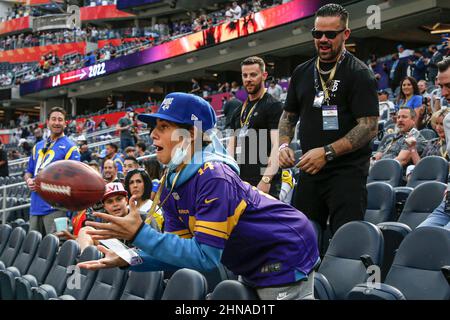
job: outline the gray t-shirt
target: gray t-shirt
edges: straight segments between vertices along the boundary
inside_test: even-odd
[[[127,117],[123,117],[119,120],[118,124],[119,122],[120,127],[124,127],[132,124],[132,121]],[[128,130],[124,130],[120,131],[120,136],[126,138],[132,138],[131,132],[130,129],[126,129]]]
[[[389,139],[387,139],[383,145],[379,146],[378,151],[383,153],[382,159],[395,159],[399,154],[403,150],[408,150],[408,146],[405,141],[408,134],[402,134],[400,133],[395,136]],[[418,153],[421,154],[426,144],[426,140],[420,133],[417,129],[413,128],[408,133],[416,138],[416,148]]]

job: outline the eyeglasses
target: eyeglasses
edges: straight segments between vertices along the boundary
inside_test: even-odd
[[[346,28],[344,28],[344,29],[336,31],[321,31],[313,29],[311,31],[313,38],[317,39],[321,39],[323,35],[325,35],[327,39],[335,39],[338,34],[346,30]]]

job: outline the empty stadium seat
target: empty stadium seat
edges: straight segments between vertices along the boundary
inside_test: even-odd
[[[5,248],[0,256],[0,270],[4,270],[8,267],[12,266],[20,250],[26,235],[25,231],[21,228],[15,228],[11,233]]]
[[[41,241],[42,237],[40,233],[35,231],[31,231],[26,237],[21,247],[20,251],[15,260],[12,266],[7,268],[6,270],[0,270],[0,299],[13,299],[14,295],[11,294],[13,290],[14,282],[14,278],[27,273],[30,266],[36,254]]]
[[[426,139],[424,140],[430,140],[434,139],[438,137],[437,133],[434,130],[426,128],[424,129],[422,129],[419,131],[421,135]]]
[[[169,280],[165,289],[161,300],[204,300],[208,291],[206,278],[200,273],[194,270],[188,269],[181,269],[176,271]]]
[[[368,193],[367,207],[364,218],[364,220],[371,223],[376,224],[388,221],[392,221],[395,208],[395,195],[394,190],[392,186],[384,182],[374,182],[367,184],[367,195]]]
[[[401,181],[402,175],[402,167],[400,163],[396,160],[392,159],[382,159],[377,161],[370,170],[367,180],[367,183],[378,182],[383,182],[387,183],[393,187],[399,186]]]
[[[208,298],[211,300],[260,300],[255,290],[249,287],[238,281],[234,280],[225,280],[218,284],[214,290]]]
[[[315,284],[314,289],[316,298],[322,300],[334,300],[345,299],[349,291],[357,284],[365,281],[368,277],[367,268],[371,265],[381,265],[383,254],[383,237],[379,228],[372,224],[364,221],[353,221],[344,225],[338,229],[331,240],[330,244],[326,253],[318,270],[315,274]]]
[[[86,299],[89,300],[115,300],[119,299],[123,289],[124,284],[126,280],[127,275],[127,271],[119,268],[113,268],[109,269],[101,269],[98,273],[95,281]]]
[[[0,225],[0,257],[2,253],[8,242],[10,235],[12,231],[12,227],[9,225],[2,225],[4,224]]]
[[[79,287],[75,287],[67,286],[64,290],[63,295],[58,298],[60,300],[85,300],[93,285],[99,271],[95,271],[84,269],[79,269],[79,276],[78,283]],[[88,261],[100,259],[101,254],[95,246],[87,246],[83,251],[78,260],[78,263]],[[50,300],[57,299],[55,298],[50,298]]]
[[[406,186],[408,187],[415,188],[419,185],[425,182],[430,181],[438,181],[446,184],[449,172],[449,164],[443,157],[435,156],[428,156],[421,159],[417,164],[414,169]]]
[[[128,277],[125,287],[121,296],[119,300],[159,300],[163,293],[163,271],[145,272],[136,272],[130,271]]]
[[[236,280],[237,278],[232,272],[228,270],[222,264],[218,264],[220,265],[216,268],[208,272],[202,272],[202,273],[205,277],[207,281],[208,287],[209,292],[212,292],[216,286],[218,284],[222,281],[227,280]]]
[[[429,181],[421,184],[416,187],[409,196],[406,202],[402,212],[398,220],[398,222],[406,224],[412,229],[414,229],[427,218],[442,201],[447,185],[441,182],[433,181]]]
[[[378,288],[367,284],[360,284],[349,293],[348,299],[380,299],[401,300],[405,299],[410,300],[450,300],[450,231],[443,228],[429,227],[423,227],[415,230],[405,238],[400,246],[384,283],[378,284]]]
[[[33,287],[31,288],[32,294],[32,300],[47,300],[51,298],[55,298],[61,295],[66,286],[67,280],[69,276],[68,267],[76,265],[76,260],[80,252],[80,248],[78,244],[75,240],[67,240],[61,247],[54,263],[47,277],[42,285]]]

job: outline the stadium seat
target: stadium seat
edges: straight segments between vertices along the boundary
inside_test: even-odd
[[[212,270],[208,272],[202,272],[202,273],[205,277],[207,281],[208,287],[209,292],[212,292],[217,285],[222,281],[227,280],[234,280],[238,278],[230,271],[226,269],[222,264],[219,264],[219,266],[213,270]]]
[[[105,269],[99,270],[95,281],[86,299],[89,300],[118,300],[123,290],[124,284],[126,280],[127,275],[127,271],[119,268],[113,268],[109,269]]]
[[[439,205],[442,202],[447,185],[441,182],[433,181],[429,181],[421,184],[416,187],[409,196],[406,202],[402,212],[398,220],[398,222],[406,224],[412,229],[414,229],[428,217]]]
[[[40,233],[35,231],[31,231],[26,237],[21,247],[20,251],[15,260],[12,266],[7,268],[6,270],[0,270],[0,299],[13,299],[14,295],[12,294],[14,285],[14,278],[27,273],[30,266],[36,254],[41,241],[42,237]]]
[[[11,233],[5,248],[0,256],[0,270],[4,270],[8,267],[12,266],[16,258],[20,251],[21,247],[26,235],[25,231],[21,228],[15,228]]]
[[[208,291],[207,282],[204,276],[200,273],[194,270],[188,269],[181,269],[176,271],[169,280],[165,289],[161,300],[204,300]]]
[[[315,274],[315,298],[322,300],[336,300],[345,299],[349,291],[357,284],[365,281],[368,277],[367,268],[372,265],[381,265],[383,254],[383,237],[379,228],[372,224],[364,221],[353,221],[344,225],[338,229],[331,240],[330,244],[326,253],[318,270]]]
[[[249,287],[238,281],[234,280],[226,280],[219,283],[207,299],[212,300],[260,300],[255,290]]]
[[[395,207],[395,195],[394,190],[392,186],[384,182],[374,182],[367,184],[367,192],[368,196],[367,207],[364,218],[364,220],[371,223],[376,224],[388,221],[392,221]]]
[[[59,243],[59,240],[55,235],[49,234],[42,239],[38,251],[33,260],[28,271],[28,275],[23,276],[29,279],[35,279],[39,283],[43,282],[49,271],[54,261],[57,251]],[[16,296],[16,287],[29,284],[28,282],[18,280],[21,275],[14,277],[12,275],[8,275],[9,281],[12,285],[6,290],[2,290],[2,299],[14,299]],[[31,300],[31,292],[24,289],[22,293],[30,292],[30,297],[25,297],[21,296],[16,298],[23,300],[26,299]],[[0,285],[4,286],[1,282]]]
[[[415,188],[419,185],[425,182],[430,181],[438,181],[446,184],[449,172],[449,164],[443,157],[435,156],[428,156],[421,159],[417,164],[414,169],[406,186],[408,187]]]
[[[4,224],[0,225],[0,257],[2,253],[8,242],[10,235],[12,231],[12,228],[9,224],[3,225]]]
[[[47,300],[51,298],[55,298],[62,294],[66,286],[67,280],[69,276],[68,267],[76,265],[76,260],[80,252],[80,248],[78,244],[75,240],[67,240],[61,247],[54,263],[47,277],[42,285],[31,288],[32,294],[32,300]]]
[[[348,299],[399,299],[416,300],[450,300],[450,231],[443,228],[429,227],[422,227],[415,230],[405,238],[399,248],[393,263],[386,278],[385,282],[377,287],[372,285],[364,284],[360,284],[349,293]]]
[[[79,269],[78,287],[74,286],[75,287],[67,286],[64,290],[63,295],[58,298],[52,298],[49,300],[85,300],[91,289],[97,276],[98,271],[92,271],[85,269]],[[87,246],[83,251],[78,260],[78,262],[82,262],[100,259],[101,255],[95,246]]]
[[[158,300],[161,298],[163,291],[163,271],[147,272],[136,272],[130,271],[128,277],[125,287],[121,296],[119,300]]]
[[[378,182],[383,182],[387,183],[393,187],[399,187],[402,176],[402,169],[401,164],[397,161],[393,159],[383,159],[376,162],[370,170],[367,180],[367,183]]]
[[[424,140],[430,140],[434,139],[438,137],[436,132],[435,131],[431,129],[425,128],[426,129],[422,129],[419,131],[421,135],[426,139]]]

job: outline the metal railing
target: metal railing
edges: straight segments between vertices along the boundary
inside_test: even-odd
[[[16,206],[10,208],[6,208],[7,202],[7,189],[24,185],[26,185],[26,183],[25,182],[22,182],[18,183],[0,186],[0,191],[3,196],[2,203],[2,208],[0,211],[2,214],[2,224],[6,224],[7,219],[9,215],[6,214],[9,213],[9,212],[27,208],[29,208],[31,204],[29,203]]]

